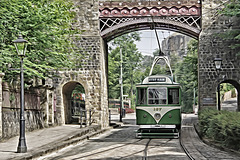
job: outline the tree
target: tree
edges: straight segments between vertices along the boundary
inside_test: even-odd
[[[225,2],[225,7],[222,12],[222,13],[228,16],[238,16],[239,18],[240,14],[240,0],[229,0],[226,4]]]
[[[0,62],[1,72],[5,73],[5,80],[10,81],[14,80],[19,74],[19,70],[9,70],[9,67],[14,68],[19,68],[20,61],[12,42],[14,40],[16,40],[20,32],[23,36],[23,38],[29,41],[29,43],[24,61],[25,76],[26,80],[36,77],[44,78],[50,75],[48,70],[71,66],[72,64],[68,57],[73,51],[71,50],[72,46],[70,39],[71,35],[77,31],[71,28],[75,13],[71,11],[73,4],[71,1],[59,0],[27,0],[23,1],[15,0],[2,0],[0,4],[0,15],[1,19],[0,24],[0,35],[1,33],[0,42]]]
[[[141,54],[136,47],[136,44],[133,42],[140,40],[140,38],[139,33],[135,32],[132,32],[132,33],[124,35],[114,39],[110,44],[109,51],[110,51],[108,57],[109,63],[108,67],[109,73],[108,71],[109,91],[109,98],[118,98],[120,95],[120,87],[119,83],[120,73],[120,47],[122,52],[123,58],[123,80],[124,94],[125,94],[129,95],[132,99],[133,101],[134,97],[134,88],[135,90],[134,84],[139,82],[136,78],[135,74],[137,73],[136,71],[140,63],[142,56]]]
[[[240,16],[240,0],[231,0],[224,4],[224,6],[225,6],[223,10],[220,11],[220,13],[224,14],[226,16],[239,18]],[[230,29],[223,34],[221,34],[222,37],[226,39],[233,39],[239,42],[237,43],[236,43],[231,46],[233,49],[240,48],[240,42],[239,44],[240,38],[240,30],[239,28],[235,29],[231,29],[233,28]],[[238,56],[240,56],[240,52],[238,52]]]
[[[176,69],[174,74],[177,76],[177,82],[179,82],[181,84],[182,88],[182,94],[183,108],[183,112],[191,112],[193,108],[193,91],[195,87],[196,91],[195,93],[197,93],[198,75],[198,42],[197,40],[193,40],[189,42],[188,47],[188,51],[187,55],[183,60],[183,61],[178,64],[179,67],[177,68]]]

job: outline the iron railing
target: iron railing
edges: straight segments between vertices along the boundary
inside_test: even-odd
[[[80,107],[76,109],[78,110],[74,112],[76,113],[73,116],[72,114],[72,118],[77,119],[81,129],[83,126],[86,127],[89,125],[90,126],[92,125],[93,121],[92,117],[95,111],[93,110],[95,109],[91,109],[87,110]]]

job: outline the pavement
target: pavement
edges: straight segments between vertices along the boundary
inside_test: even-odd
[[[237,111],[237,98],[231,98],[227,100],[222,102],[221,104],[221,108],[222,110],[233,111]]]
[[[13,160],[32,159],[51,153],[61,149],[70,145],[74,145],[80,143],[85,140],[100,134],[116,126],[121,125],[118,121],[118,115],[113,115],[111,118],[111,124],[114,126],[107,128],[103,129],[98,125],[89,126],[89,127],[80,128],[80,125],[65,125],[47,128],[42,129],[31,132],[25,132],[26,139],[27,151],[26,153],[17,153],[17,148],[19,139],[19,135],[10,139],[0,142],[0,160]]]

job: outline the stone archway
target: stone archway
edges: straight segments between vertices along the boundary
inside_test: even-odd
[[[63,87],[62,90],[63,98],[64,112],[65,124],[69,124],[73,122],[73,118],[72,117],[73,113],[72,106],[73,106],[72,101],[72,93],[75,88],[79,85],[83,87],[83,88],[85,87],[78,82],[74,81],[69,81],[71,82],[67,82]],[[85,110],[85,106],[84,104],[84,108]]]
[[[235,88],[237,91],[237,96],[236,94],[237,100],[237,110],[235,110],[239,112],[240,110],[240,93],[239,95],[240,91],[240,85],[237,81],[228,79],[229,80],[225,80],[219,83],[217,86],[224,83],[228,83],[235,87]],[[217,98],[219,98],[218,96]]]

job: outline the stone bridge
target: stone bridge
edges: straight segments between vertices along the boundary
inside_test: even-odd
[[[108,59],[107,42],[123,34],[139,30],[159,29],[175,31],[192,37],[199,40],[198,81],[199,94],[198,101],[200,108],[209,107],[217,107],[216,95],[217,87],[220,83],[232,83],[240,94],[240,59],[237,55],[238,49],[231,49],[231,44],[238,43],[236,40],[219,38],[219,35],[229,30],[239,30],[239,19],[232,17],[227,17],[220,15],[217,11],[223,7],[222,1],[210,0],[142,0],[127,0],[123,1],[111,0],[106,1],[102,0],[75,0],[75,12],[77,13],[76,22],[73,26],[75,29],[86,30],[80,35],[75,35],[73,43],[77,44],[76,53],[83,55],[85,58],[80,60],[81,67],[71,70],[60,70],[54,73],[56,78],[47,80],[46,84],[50,86],[54,86],[55,90],[47,90],[47,103],[45,103],[46,125],[55,123],[60,124],[68,123],[71,115],[70,108],[70,102],[71,94],[76,85],[80,84],[84,87],[86,96],[85,104],[87,109],[94,109],[94,113],[93,118],[95,123],[100,124],[104,127],[108,127],[108,77],[107,73],[108,69]],[[214,63],[215,58],[222,58],[222,66],[220,70],[216,70]],[[238,93],[238,109],[240,109],[239,95]]]
[[[82,68],[70,71],[59,71],[60,78],[55,82],[56,88],[55,92],[56,98],[56,106],[58,114],[63,123],[68,122],[68,116],[69,104],[67,104],[70,93],[76,84],[80,84],[85,88],[86,94],[86,108],[91,108],[96,110],[94,117],[97,123],[102,124],[103,127],[108,126],[108,102],[107,79],[107,66],[108,62],[107,55],[107,42],[123,34],[139,30],[159,29],[175,31],[192,37],[199,40],[199,98],[199,104],[200,108],[209,107],[217,107],[217,98],[216,94],[217,90],[217,86],[221,83],[230,83],[236,87],[239,94],[240,92],[240,67],[239,69],[240,59],[236,55],[238,49],[232,49],[231,45],[239,42],[221,38],[218,35],[228,30],[239,29],[239,19],[232,17],[224,17],[216,12],[223,7],[222,2],[210,0],[153,0],[149,1],[137,0],[116,1],[106,0],[93,1],[85,0],[75,2],[78,23],[73,26],[78,29],[86,30],[82,35],[76,35],[75,42],[80,49],[78,50],[79,54],[84,54],[86,58],[82,60]],[[214,63],[214,58],[222,58],[222,69],[216,70]],[[240,109],[239,97],[238,93],[238,108]]]

